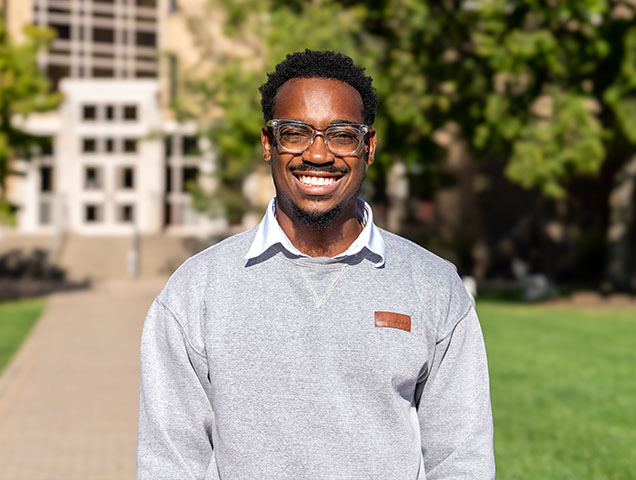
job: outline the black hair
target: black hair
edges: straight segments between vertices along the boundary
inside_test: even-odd
[[[365,69],[356,65],[350,57],[331,51],[314,51],[307,49],[303,52],[298,52],[287,55],[286,59],[277,65],[274,72],[269,74],[267,82],[260,86],[262,111],[266,122],[273,118],[274,105],[276,96],[279,89],[288,80],[296,78],[317,78],[334,79],[347,83],[357,90],[361,96],[363,107],[363,117],[365,124],[370,125],[374,122],[378,99],[375,89],[372,84],[372,78],[364,74]]]

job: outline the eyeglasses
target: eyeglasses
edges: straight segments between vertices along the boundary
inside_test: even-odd
[[[274,119],[268,122],[267,126],[272,128],[277,144],[284,150],[290,153],[302,153],[312,145],[317,135],[321,135],[326,145],[334,155],[343,156],[356,153],[362,144],[365,136],[369,131],[369,127],[365,125],[349,124],[337,124],[331,125],[325,129],[317,129],[311,125],[298,121]]]

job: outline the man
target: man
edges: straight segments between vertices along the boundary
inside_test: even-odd
[[[374,226],[371,207],[357,197],[367,167],[373,162],[377,135],[372,128],[377,100],[370,78],[347,57],[335,53],[308,51],[287,56],[261,88],[263,112],[267,125],[261,131],[264,160],[270,163],[277,193],[258,228],[236,235],[191,258],[176,272],[150,308],[144,328],[142,344],[142,376],[138,448],[138,479],[331,479],[389,480],[493,479],[492,423],[486,358],[479,324],[470,298],[452,267],[421,247]]]

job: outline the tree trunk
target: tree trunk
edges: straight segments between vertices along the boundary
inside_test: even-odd
[[[388,172],[386,190],[389,201],[387,216],[387,226],[390,231],[396,233],[400,233],[407,215],[407,205],[409,194],[409,180],[407,174],[406,166],[402,160],[395,159]]]
[[[607,243],[607,248],[604,280],[601,288],[608,292],[618,290],[629,290],[636,291],[636,272],[633,265],[635,233],[634,229],[636,217],[636,209],[634,205],[636,198],[636,155],[633,155],[622,167],[617,173],[612,190],[609,197],[609,203],[610,215],[606,239]]]
[[[454,123],[448,123],[442,128],[435,131],[433,135],[433,140],[447,151],[445,167],[447,172],[453,175],[456,180],[454,185],[439,189],[435,195],[436,210],[438,214],[439,232],[442,238],[450,245],[455,245],[457,266],[463,275],[473,275],[478,282],[484,281],[491,257],[483,226],[478,196],[475,186],[478,172],[475,162],[465,142],[460,136],[460,127]]]

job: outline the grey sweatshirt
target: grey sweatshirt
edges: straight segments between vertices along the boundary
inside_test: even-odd
[[[191,258],[176,271],[151,306],[143,329],[137,479],[276,480],[283,479],[358,480],[494,479],[493,433],[487,365],[483,340],[473,303],[452,267],[428,251],[396,235],[381,231],[386,244],[386,265],[375,269],[378,258],[367,250],[346,259],[298,258],[275,246],[248,264],[243,258],[255,234],[254,229],[228,239]]]

